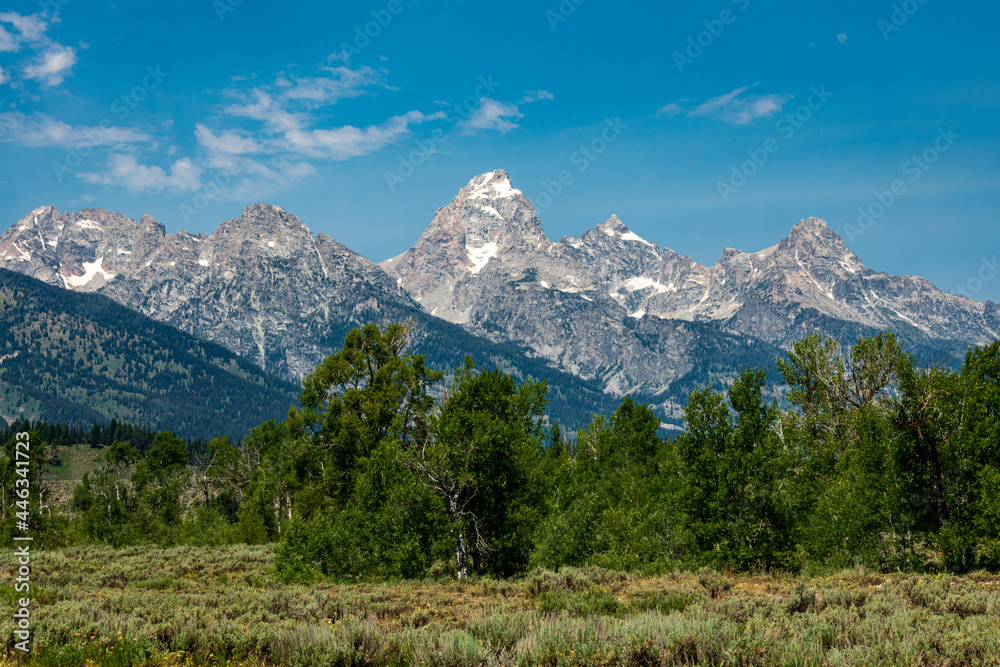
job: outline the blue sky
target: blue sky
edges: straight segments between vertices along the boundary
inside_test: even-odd
[[[265,3],[261,0],[183,0],[167,3],[83,0],[8,1],[0,16],[0,224],[4,227],[43,203],[67,210],[101,206],[135,217],[150,212],[171,230],[210,231],[253,201],[274,202],[376,262],[409,248],[440,207],[476,174],[502,167],[535,203],[550,238],[576,235],[616,214],[639,235],[708,264],[727,246],[753,251],[775,244],[803,216],[823,217],[874,270],[925,276],[947,291],[1000,302],[1000,276],[994,258],[1000,254],[1000,53],[995,36],[1000,10],[997,3],[881,0],[795,3],[742,0],[660,4],[601,0],[546,0],[476,3],[448,0]]]

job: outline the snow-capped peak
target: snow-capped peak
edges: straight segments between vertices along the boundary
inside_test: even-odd
[[[513,188],[508,173],[502,170],[497,170],[480,175],[470,181],[469,186],[474,189],[469,195],[469,199],[480,199],[510,198],[524,194],[519,190]]]

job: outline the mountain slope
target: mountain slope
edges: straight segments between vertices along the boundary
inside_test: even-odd
[[[314,235],[302,221],[277,206],[258,204],[247,207],[241,217],[222,223],[212,235],[167,234],[162,224],[146,215],[138,223],[117,213],[95,208],[66,215],[49,206],[34,210],[0,236],[0,265],[74,291],[98,291],[123,305],[252,359],[269,371],[297,382],[342,345],[346,332],[365,324],[417,320],[418,331],[413,350],[426,355],[431,366],[444,370],[459,365],[467,352],[479,363],[498,365],[522,380],[531,377],[550,382],[550,416],[574,427],[585,424],[593,412],[606,412],[612,402],[599,385],[586,382],[507,341],[488,341],[424,312],[381,268],[325,235]]]
[[[282,417],[297,398],[297,386],[269,375],[220,346],[198,340],[171,327],[153,321],[102,296],[58,289],[14,272],[0,269],[0,416],[9,421],[16,419],[42,419],[84,426],[114,418],[160,430],[171,430],[184,437],[209,437],[226,433],[239,438],[263,420]]]
[[[1000,330],[992,306],[942,292],[923,279],[912,276],[899,278],[867,269],[822,219],[802,220],[778,245],[754,254],[728,249],[714,266],[704,266],[667,248],[660,248],[634,234],[615,216],[578,238],[548,239],[531,203],[513,186],[507,173],[499,170],[473,178],[435,217],[412,249],[381,264],[427,311],[495,339],[518,340],[577,375],[599,381],[615,394],[637,391],[657,395],[675,388],[678,379],[710,360],[696,353],[696,345],[707,345],[738,368],[742,360],[740,345],[787,346],[813,329],[862,333],[888,328],[900,331],[908,341],[949,353],[996,339]]]
[[[999,307],[948,294],[916,276],[895,277],[869,269],[821,219],[804,219],[777,245],[752,254],[728,248],[712,267],[649,242],[630,231],[616,216],[576,237],[549,240],[531,202],[501,169],[474,178],[437,214],[412,249],[377,266],[324,234],[314,235],[302,221],[277,206],[256,203],[209,235],[167,234],[162,224],[146,215],[137,222],[102,208],[64,214],[49,206],[34,210],[0,236],[0,265],[75,291],[98,291],[124,305],[252,359],[269,371],[297,381],[340,346],[346,331],[369,322],[419,321],[416,351],[428,354],[430,364],[442,369],[456,365],[467,351],[520,377],[547,379],[553,387],[552,415],[580,426],[591,411],[604,411],[614,397],[630,394],[657,404],[676,421],[687,391],[708,383],[726,383],[746,365],[772,366],[780,351],[813,329],[849,339],[891,327],[910,347],[936,361],[963,353],[967,346],[996,340],[1000,326]]]

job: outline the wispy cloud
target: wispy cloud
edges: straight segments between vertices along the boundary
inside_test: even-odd
[[[658,110],[656,116],[661,117],[671,115],[684,115],[691,118],[704,117],[712,117],[732,125],[744,125],[749,124],[760,118],[768,118],[779,112],[791,98],[791,96],[773,94],[767,95],[748,95],[747,92],[757,84],[739,88],[720,96],[709,99],[691,108],[685,104],[687,99],[665,105]]]
[[[329,111],[318,112],[342,101],[367,95],[374,89],[391,89],[385,81],[385,72],[366,67],[319,67],[316,77],[279,73],[272,82],[227,91],[230,102],[219,107],[220,117],[195,125],[195,139],[202,154],[195,163],[205,168],[202,181],[226,181],[224,198],[236,199],[280,191],[316,173],[316,168],[309,160],[343,161],[365,156],[410,137],[415,126],[447,117],[443,112],[429,113],[413,110],[364,127],[329,123]]]
[[[520,126],[516,123],[524,117],[516,104],[503,103],[489,98],[480,98],[479,105],[462,124],[466,133],[471,134],[481,130],[494,130],[504,134]]]
[[[159,166],[141,164],[135,155],[124,153],[115,153],[108,156],[107,169],[102,173],[85,172],[80,174],[80,179],[88,184],[115,185],[124,187],[131,192],[167,190],[177,192],[192,192],[201,187],[201,176],[203,169],[187,158],[182,158],[173,162],[169,173]]]
[[[315,129],[306,131],[295,129],[284,132],[284,145],[288,150],[312,157],[328,158],[334,160],[344,160],[369,154],[376,151],[389,144],[395,143],[409,136],[411,125],[418,125],[428,121],[446,118],[444,111],[426,115],[418,111],[412,111],[406,114],[390,118],[386,123],[359,128],[350,125],[329,129]]]
[[[849,39],[847,34],[845,33],[841,33],[837,35],[837,38],[840,44],[846,44],[847,40]]]
[[[33,63],[24,67],[23,71],[25,78],[40,81],[49,86],[57,86],[63,82],[69,71],[77,62],[76,49],[55,44],[47,47]]]
[[[91,146],[107,146],[125,143],[136,143],[152,141],[152,137],[145,131],[129,128],[71,125],[42,114],[27,115],[19,112],[0,112],[0,142],[14,143],[30,147],[71,147],[84,143]]]
[[[684,99],[677,102],[667,104],[657,110],[655,117],[661,117],[669,115],[676,115],[686,113],[686,110],[681,105],[690,100]]]
[[[312,112],[319,108],[335,104],[341,100],[365,95],[372,86],[384,86],[383,76],[371,68],[323,67],[321,77],[292,77],[281,74],[273,84],[255,87],[246,92],[230,91],[239,100],[222,108],[226,116],[257,121],[263,125],[256,130],[232,127],[215,131],[202,123],[196,127],[198,144],[210,153],[232,155],[254,153],[269,155],[291,154],[313,158],[344,160],[364,156],[408,137],[412,126],[446,117],[442,112],[427,114],[414,110],[362,128],[351,125],[324,127]]]
[[[195,133],[198,144],[213,152],[229,155],[238,155],[258,152],[258,147],[253,139],[239,134],[233,131],[224,131],[217,134],[205,126],[199,123],[196,127]]]
[[[35,42],[43,39],[49,23],[40,15],[29,15],[25,16],[14,12],[5,12],[0,14],[0,23],[10,24],[19,34],[21,40],[29,42]]]
[[[362,96],[368,87],[382,83],[382,76],[368,66],[353,70],[347,67],[325,67],[320,69],[327,74],[323,76],[299,78],[281,76],[275,84],[282,90],[282,96],[289,100],[303,100],[323,105],[335,104],[338,100]]]
[[[19,71],[24,80],[37,81],[49,87],[59,86],[64,81],[77,61],[77,52],[75,48],[62,45],[51,40],[45,34],[51,20],[39,14],[26,16],[13,12],[0,13],[0,52],[19,53],[25,48],[35,53],[33,57],[15,64],[14,71]],[[12,70],[7,70],[4,76],[8,81],[12,79]]]
[[[460,124],[465,134],[473,134],[480,131],[495,131],[504,134],[519,127],[518,121],[524,119],[524,114],[520,109],[520,105],[528,104],[543,100],[554,100],[554,95],[547,90],[528,91],[517,103],[507,103],[484,97],[479,100],[479,106]]]
[[[522,104],[531,103],[542,100],[554,100],[554,95],[548,91],[540,90],[530,91],[523,96],[519,103]]]
[[[19,48],[13,36],[0,24],[0,52],[16,52]]]

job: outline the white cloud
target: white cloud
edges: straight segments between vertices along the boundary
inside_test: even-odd
[[[519,104],[531,103],[542,100],[554,100],[554,95],[548,91],[540,90],[530,91],[519,101]]]
[[[0,67],[0,85],[4,85],[6,83],[10,80],[10,76],[3,67]]]
[[[192,192],[201,187],[200,177],[204,170],[187,158],[179,159],[171,165],[169,174],[161,167],[140,164],[135,156],[127,153],[117,153],[109,156],[107,164],[107,170],[103,173],[86,172],[79,175],[80,179],[89,184],[100,185],[116,185],[124,187],[132,192],[160,190],[168,190],[180,192]]]
[[[443,112],[428,114],[415,110],[363,128],[351,125],[321,127],[311,112],[320,107],[333,105],[341,100],[365,95],[370,86],[384,85],[381,74],[370,68],[321,67],[322,77],[293,77],[280,74],[273,84],[255,87],[246,92],[229,92],[240,100],[223,108],[223,112],[229,116],[259,121],[265,125],[256,132],[236,128],[215,130],[201,124],[195,129],[198,142],[218,159],[219,154],[235,155],[253,152],[276,155],[294,155],[337,160],[344,160],[369,154],[409,136],[412,126],[447,117]]]
[[[462,124],[467,134],[471,134],[478,130],[495,130],[501,133],[506,133],[518,127],[517,121],[521,120],[525,115],[519,111],[518,105],[504,103],[488,98],[481,98],[479,106]]]
[[[533,103],[542,100],[554,100],[554,95],[547,90],[528,91],[517,103],[506,103],[484,97],[479,100],[479,107],[473,111],[469,117],[460,124],[466,134],[473,134],[479,131],[487,131],[494,130],[504,134],[519,127],[518,121],[524,118],[524,113],[520,111],[520,105]]]
[[[691,111],[690,116],[694,117],[708,115],[718,111],[724,109],[745,92],[749,90],[750,86],[744,86],[724,95],[709,99]]]
[[[687,112],[680,104],[689,100],[685,99],[674,103],[670,103],[658,109],[655,115],[657,117],[661,117],[667,115],[675,115]]]
[[[57,86],[63,82],[68,72],[77,61],[76,50],[71,47],[54,44],[46,49],[34,63],[25,67],[23,71],[26,78],[41,81],[49,86]]]
[[[848,35],[845,33],[841,33],[837,35],[837,38],[840,44],[845,44],[848,40]]]
[[[283,89],[282,96],[290,100],[303,100],[323,105],[334,104],[341,99],[357,97],[365,94],[365,88],[381,83],[381,77],[371,68],[365,67],[355,70],[345,67],[321,68],[331,75],[308,78],[280,78],[277,83]]]
[[[29,42],[36,42],[42,40],[48,25],[44,18],[40,15],[32,15],[26,16],[13,12],[0,13],[0,23],[6,23],[12,25],[18,32],[23,40]]]
[[[40,14],[26,16],[13,12],[0,13],[0,52],[20,52],[25,45],[37,54],[30,62],[21,62],[16,64],[25,80],[37,80],[48,86],[56,86],[62,83],[77,60],[76,49],[58,44],[45,35],[50,19]]]
[[[13,36],[2,26],[0,26],[0,52],[16,52],[19,48]]]
[[[196,137],[199,145],[206,147],[209,151],[231,155],[237,155],[257,152],[258,148],[253,139],[242,135],[234,131],[225,131],[217,134],[199,122],[196,126]]]
[[[345,160],[374,152],[389,144],[397,142],[408,136],[411,125],[418,125],[431,120],[446,118],[443,112],[427,115],[416,110],[409,113],[391,118],[383,125],[373,125],[363,129],[352,126],[346,126],[330,129],[301,130],[297,129],[284,132],[284,147],[291,151],[313,157],[323,157],[335,160]]]
[[[657,116],[684,114],[691,118],[709,116],[714,117],[733,125],[743,125],[751,123],[760,118],[770,117],[781,110],[792,97],[781,95],[745,95],[757,83],[752,86],[745,86],[734,90],[729,93],[710,99],[691,109],[681,105],[685,100],[666,105],[657,111]]]
[[[243,103],[230,105],[224,109],[225,113],[232,116],[252,119],[268,123],[272,129],[279,132],[289,130],[300,129],[308,123],[308,115],[289,111],[282,106],[279,100],[269,93],[260,89],[254,89],[251,93],[253,99],[246,99]]]
[[[131,128],[88,126],[73,126],[43,114],[36,114],[29,116],[19,112],[0,112],[0,142],[14,143],[30,147],[71,147],[83,144],[94,146],[114,145],[122,143],[134,143],[151,141],[151,136],[145,132]]]

